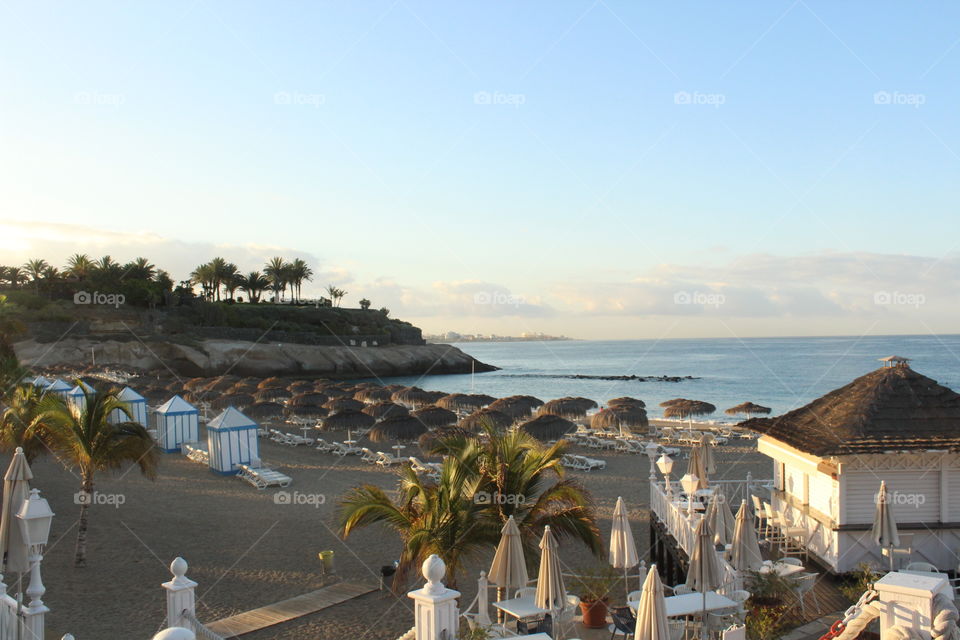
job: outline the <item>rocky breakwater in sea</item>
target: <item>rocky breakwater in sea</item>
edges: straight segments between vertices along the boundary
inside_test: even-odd
[[[259,343],[212,339],[193,341],[187,344],[162,340],[102,340],[70,338],[53,343],[43,343],[30,340],[19,342],[14,346],[23,364],[39,366],[67,365],[81,367],[94,363],[150,371],[158,369],[171,370],[182,376],[210,376],[230,373],[253,376],[287,376],[305,374],[336,378],[378,377],[410,375],[465,373],[491,371],[497,368],[478,361],[458,348],[445,344],[400,345],[373,347],[326,346],[296,344]]]

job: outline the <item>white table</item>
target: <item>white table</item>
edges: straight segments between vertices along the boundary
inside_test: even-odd
[[[529,597],[522,597],[505,600],[492,603],[494,607],[518,619],[528,618],[538,616],[549,612],[549,611],[536,606],[533,595]]]
[[[704,594],[698,592],[666,597],[665,602],[666,616],[671,617],[677,617],[692,616],[707,612],[736,607],[737,603],[730,599],[713,591],[706,592],[706,606],[704,606]],[[629,604],[635,613],[639,605],[639,601],[633,601]]]
[[[768,573],[773,572],[782,577],[787,577],[804,571],[805,567],[801,565],[795,565],[779,562],[769,564],[765,564],[757,571],[760,573]]]

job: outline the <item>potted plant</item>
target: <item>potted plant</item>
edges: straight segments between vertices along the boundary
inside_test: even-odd
[[[584,626],[588,628],[606,628],[609,599],[609,595],[614,586],[621,576],[609,566],[598,568],[585,570],[577,575],[574,581],[575,588],[579,597]]]

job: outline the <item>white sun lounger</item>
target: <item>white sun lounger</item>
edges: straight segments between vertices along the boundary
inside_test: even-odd
[[[286,487],[290,485],[292,480],[289,476],[264,467],[252,467],[248,465],[239,465],[239,477],[261,490],[269,486],[275,486]]]

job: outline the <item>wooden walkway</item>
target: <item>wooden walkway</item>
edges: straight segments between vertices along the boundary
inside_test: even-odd
[[[366,585],[349,582],[340,582],[321,589],[273,604],[228,617],[206,625],[209,630],[226,638],[233,638],[316,612],[376,590],[375,586]]]

